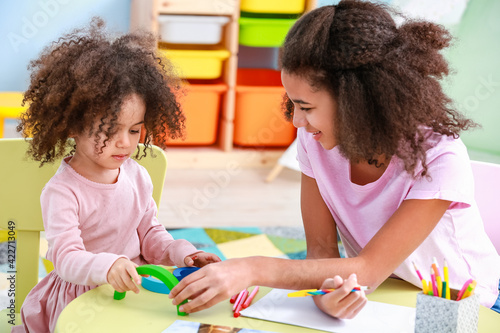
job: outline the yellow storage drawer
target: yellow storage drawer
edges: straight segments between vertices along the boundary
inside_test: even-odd
[[[283,14],[301,13],[304,11],[305,5],[305,0],[271,0],[273,1],[265,0],[241,0],[240,6],[240,10],[244,12],[263,13],[285,13]]]
[[[221,77],[223,61],[229,58],[230,52],[223,49],[206,50],[190,49],[176,49],[172,48],[164,49],[160,48],[159,52],[164,54],[172,63],[181,78],[190,79],[215,79]]]

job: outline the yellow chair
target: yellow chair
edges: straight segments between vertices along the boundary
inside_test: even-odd
[[[20,114],[26,110],[28,106],[21,106],[23,98],[23,93],[19,92],[0,92],[0,138],[3,138],[4,134],[4,124],[5,118],[12,118],[16,119],[19,118]]]
[[[55,173],[60,164],[60,160],[52,164],[46,164],[40,168],[39,163],[28,158],[26,154],[28,143],[23,139],[0,139],[0,156],[2,156],[2,163],[0,163],[0,231],[7,240],[15,229],[17,241],[15,292],[15,307],[16,325],[21,323],[19,313],[22,303],[29,292],[38,282],[38,273],[40,238],[40,232],[44,231],[40,205],[40,196],[42,188]],[[150,153],[138,162],[146,168],[151,176],[154,187],[153,197],[159,207],[164,182],[167,164],[164,150],[153,145],[154,159]],[[5,321],[11,310],[7,309],[0,312],[0,332],[9,332],[10,325]]]

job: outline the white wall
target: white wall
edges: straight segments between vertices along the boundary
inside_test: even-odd
[[[27,69],[30,60],[35,59],[43,48],[63,34],[88,23],[92,16],[101,16],[107,23],[111,30],[119,32],[127,32],[129,28],[130,12],[130,0],[0,0],[0,91],[25,91],[29,84],[29,73]]]

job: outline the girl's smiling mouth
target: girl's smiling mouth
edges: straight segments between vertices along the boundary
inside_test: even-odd
[[[112,155],[113,158],[119,160],[123,160],[129,157],[127,156],[129,155],[123,154],[121,155]]]

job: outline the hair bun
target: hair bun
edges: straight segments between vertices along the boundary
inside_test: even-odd
[[[450,45],[451,37],[447,30],[443,26],[429,22],[419,21],[406,21],[398,30],[400,39],[402,43],[421,51],[427,51],[440,50]]]
[[[398,32],[397,44],[394,54],[401,60],[424,76],[433,75],[439,78],[448,74],[448,65],[442,54],[438,51],[450,45],[451,35],[443,26],[429,22],[412,20],[405,23],[399,27]]]

